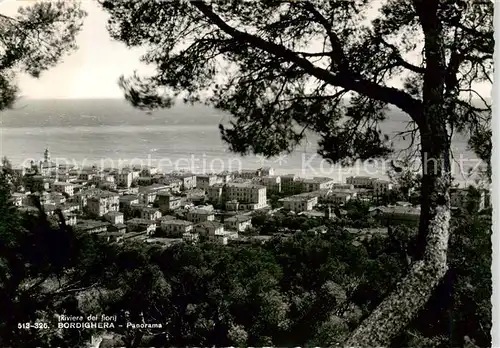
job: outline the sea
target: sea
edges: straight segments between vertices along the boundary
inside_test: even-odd
[[[179,103],[171,108],[148,112],[134,108],[124,100],[118,99],[41,100],[29,99],[20,99],[13,108],[0,112],[0,155],[8,158],[14,166],[28,165],[32,159],[36,163],[42,159],[45,149],[49,149],[52,161],[84,167],[93,165],[118,168],[130,165],[157,166],[164,172],[185,171],[204,173],[273,167],[276,174],[294,174],[303,177],[328,176],[340,181],[351,175],[366,175],[384,178],[391,161],[383,160],[360,162],[351,167],[343,167],[338,164],[333,165],[322,159],[316,152],[318,138],[313,134],[308,134],[307,139],[291,154],[268,158],[253,155],[241,156],[230,152],[227,145],[221,140],[218,124],[227,124],[231,119],[230,115],[203,105],[192,106]],[[462,182],[471,180],[470,170],[482,164],[468,148],[466,136],[458,134],[453,138],[454,175],[457,181]],[[410,138],[395,137],[397,133],[405,130],[409,120],[408,116],[396,110],[389,110],[387,120],[381,124],[382,131],[388,134],[396,151],[395,156],[405,157],[409,151],[401,151],[409,145]]]

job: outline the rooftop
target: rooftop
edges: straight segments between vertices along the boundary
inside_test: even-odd
[[[176,220],[169,220],[163,221],[163,224],[166,225],[176,225],[187,226],[192,225],[192,222],[191,222],[184,220],[174,219]]]
[[[120,201],[127,202],[137,200],[139,199],[139,197],[135,195],[123,195],[125,196],[120,196],[119,199]]]
[[[174,216],[170,215],[165,215],[163,216],[162,216],[160,220],[163,221],[167,221],[174,220],[178,219]]]
[[[96,220],[79,220],[76,225],[75,228],[80,229],[89,229],[101,227],[105,227],[109,225],[110,225],[110,223]]]
[[[129,220],[128,220],[124,223],[129,224],[142,224],[147,225],[154,224],[157,222],[145,219],[138,218],[134,218]]]
[[[249,182],[250,183],[243,183],[231,182],[227,184],[228,187],[245,188],[249,188],[260,189],[265,188],[265,186],[259,185],[254,184]]]
[[[142,210],[142,211],[147,212],[154,213],[159,211],[159,209],[151,207],[144,207]]]
[[[298,215],[312,217],[325,217],[325,213],[323,212],[318,211],[314,210],[310,210],[312,211],[305,211],[298,213]]]
[[[419,216],[421,211],[420,208],[413,207],[397,206],[389,207],[391,206],[384,206],[382,207],[370,208],[370,211],[374,211],[377,210],[383,212],[381,213],[390,214],[396,214],[413,215],[417,215]]]
[[[204,222],[199,223],[195,226],[199,227],[212,228],[220,228],[224,226],[220,223],[215,221],[206,221]]]
[[[123,214],[122,212],[114,211],[109,211],[104,215],[113,216],[122,216]]]
[[[227,222],[243,222],[248,221],[252,219],[252,217],[248,215],[236,215],[225,219],[224,221]]]
[[[66,182],[54,182],[53,185],[62,186],[74,186],[74,184]]]
[[[199,208],[195,208],[189,211],[189,212],[194,214],[205,215],[210,215],[214,214],[214,213],[213,209]]]

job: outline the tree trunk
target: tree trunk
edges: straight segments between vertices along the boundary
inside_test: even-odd
[[[396,288],[371,314],[353,333],[345,345],[349,347],[374,347],[387,346],[394,337],[411,322],[417,314],[419,310],[425,306],[435,289],[447,271],[447,254],[449,235],[450,209],[449,202],[449,193],[450,179],[449,174],[442,170],[436,175],[426,174],[423,180],[422,197],[426,192],[430,193],[428,197],[422,198],[422,228],[425,233],[426,246],[422,259],[413,263],[407,276],[398,284]],[[436,159],[439,168],[447,165],[443,155],[440,160]]]
[[[450,211],[449,189],[451,184],[450,167],[450,147],[447,129],[448,110],[445,89],[446,65],[442,30],[437,13],[438,2],[434,0],[414,0],[414,4],[420,20],[425,37],[425,48],[426,68],[423,87],[423,111],[417,116],[421,138],[422,174],[421,203],[421,213],[417,251],[414,257],[417,261],[413,263],[407,276],[397,285],[395,290],[370,314],[353,333],[345,345],[351,347],[375,347],[385,346],[411,322],[428,301],[436,287],[447,272],[447,253],[449,237]]]

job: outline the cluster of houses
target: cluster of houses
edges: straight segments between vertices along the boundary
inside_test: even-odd
[[[276,175],[271,167],[229,173],[207,174],[197,174],[182,172],[162,173],[155,167],[129,167],[120,169],[91,167],[87,168],[78,168],[68,165],[56,165],[50,158],[50,153],[46,149],[43,161],[15,171],[25,184],[16,188],[13,198],[14,204],[26,212],[37,211],[35,207],[37,200],[49,216],[56,216],[59,210],[65,218],[66,224],[71,225],[76,229],[90,233],[96,233],[112,241],[119,241],[131,238],[166,244],[187,241],[195,242],[201,238],[218,243],[227,244],[229,240],[237,239],[239,233],[251,228],[251,218],[254,211],[269,209],[268,194],[281,196],[282,209],[303,215],[317,217],[326,213],[314,210],[319,204],[340,206],[353,199],[371,200],[395,188],[389,181],[368,177],[355,176],[347,178],[346,183],[339,183],[327,177],[300,178],[295,175]],[[372,213],[376,216],[397,221],[418,221],[419,208],[402,203],[395,206],[374,208]],[[464,190],[457,189],[452,192],[452,205],[464,205],[467,197]],[[36,182],[39,189],[29,190]]]

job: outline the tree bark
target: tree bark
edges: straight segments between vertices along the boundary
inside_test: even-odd
[[[434,0],[414,0],[415,9],[419,17],[425,37],[425,48],[426,68],[423,87],[423,111],[417,117],[421,138],[422,177],[421,200],[421,212],[417,250],[414,257],[417,261],[413,263],[407,276],[398,284],[396,288],[361,324],[346,342],[347,347],[362,347],[385,346],[412,321],[428,301],[434,290],[446,273],[447,269],[447,253],[449,237],[450,211],[449,189],[451,185],[450,164],[450,147],[447,127],[448,111],[445,89],[446,65],[442,30],[438,16],[438,2]]]

